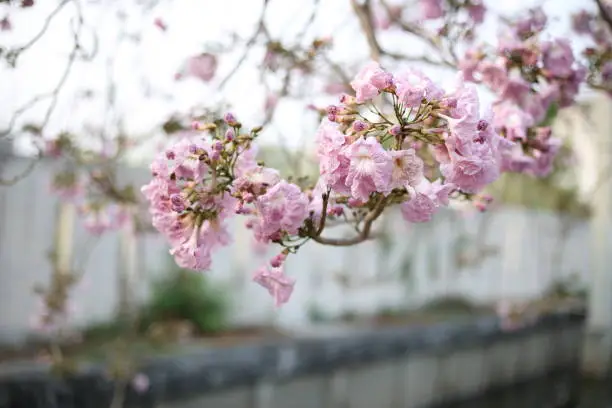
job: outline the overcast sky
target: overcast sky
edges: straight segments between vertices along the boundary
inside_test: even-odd
[[[129,134],[146,135],[172,112],[186,110],[194,106],[211,106],[222,98],[230,101],[236,114],[246,123],[253,126],[261,120],[265,95],[255,67],[262,54],[255,54],[221,95],[214,91],[215,86],[236,61],[237,54],[224,55],[220,58],[219,75],[211,84],[205,84],[196,80],[174,81],[174,74],[186,57],[218,43],[229,43],[230,33],[237,32],[243,39],[252,34],[262,3],[255,0],[161,0],[157,6],[143,13],[141,7],[130,6],[132,1],[82,1],[86,27],[82,40],[86,47],[92,47],[91,30],[98,33],[98,52],[92,63],[76,63],[61,94],[46,132],[51,136],[63,130],[79,131],[88,125],[99,127],[121,117]],[[69,22],[75,13],[70,4],[53,21],[44,37],[20,58],[17,69],[0,68],[0,129],[4,129],[13,111],[36,95],[53,89],[62,74],[72,44]],[[366,62],[368,53],[352,14],[349,0],[323,0],[313,28],[306,37],[333,35],[336,43],[334,57],[338,61],[350,61],[354,66]],[[304,137],[310,137],[316,126],[312,115],[304,112],[305,100],[285,103],[279,107],[274,126],[265,134],[264,142],[275,142],[280,135],[292,146]],[[28,10],[10,9],[6,5],[0,6],[0,18],[8,12],[15,28],[10,32],[0,32],[0,45],[22,45],[39,30],[45,18],[55,7],[57,1],[45,0]],[[271,0],[266,17],[273,37],[293,38],[308,18],[312,0]],[[548,0],[543,6],[556,19],[578,9],[587,0]],[[486,1],[495,13],[510,14],[534,4],[536,0]],[[115,112],[108,112],[105,95],[111,71],[117,86]],[[392,32],[383,34],[382,41],[418,54],[419,43],[401,43]],[[46,105],[42,104],[23,115],[24,121],[39,119],[45,115]],[[455,76],[451,73],[428,69],[427,74],[448,84]],[[555,22],[554,33],[567,34],[566,21]],[[162,32],[152,22],[159,16],[167,23],[168,31]],[[494,38],[497,27],[488,25],[481,32],[487,38]],[[139,37],[140,41],[117,41],[122,32]],[[95,97],[85,100],[77,95],[85,89],[93,90]],[[118,11],[123,11],[125,19],[118,18]]]

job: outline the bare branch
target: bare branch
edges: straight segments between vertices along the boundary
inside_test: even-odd
[[[336,246],[351,246],[365,241],[371,238],[371,234],[370,234],[373,223],[382,213],[386,207],[386,198],[382,196],[378,202],[370,212],[368,212],[364,219],[364,225],[360,234],[348,239],[327,238],[314,234],[311,237],[314,241],[325,245]]]
[[[436,50],[442,54],[443,51],[439,39],[431,36],[424,30],[419,27],[404,21],[399,17],[394,16],[386,0],[381,0],[382,5],[391,17],[393,22],[399,26],[403,30],[423,40]],[[396,59],[407,59],[419,61],[434,65],[442,65],[451,68],[456,68],[456,58],[454,54],[454,50],[449,49],[453,61],[449,60],[440,54],[441,60],[437,62],[425,56],[419,57],[413,57],[384,52],[388,55]]]
[[[595,0],[596,3],[599,11],[602,18],[605,22],[610,30],[612,30],[612,17],[608,12],[605,5],[604,5],[602,0]]]
[[[354,11],[359,20],[361,28],[365,35],[370,49],[370,55],[373,61],[379,61],[382,51],[377,39],[373,28],[371,15],[370,0],[365,0],[363,5],[361,5],[355,0],[351,0],[351,4]]]
[[[255,43],[260,34],[266,32],[264,20],[268,4],[268,0],[264,0],[261,13],[255,30],[253,34],[247,41],[245,45],[244,51],[236,64],[228,74],[223,78],[219,84],[218,89],[221,90],[234,75],[235,75],[246,60],[250,51],[252,47]]]
[[[52,113],[56,106],[58,97],[61,90],[65,84],[68,78],[75,61],[81,50],[79,39],[83,23],[80,7],[76,0],[64,0],[61,4],[62,6],[70,1],[73,1],[78,10],[77,25],[73,33],[73,37],[74,43],[62,75],[53,90],[36,96],[16,110],[10,118],[7,128],[0,131],[0,138],[8,136],[12,133],[17,120],[28,110],[39,103],[50,98],[51,101],[43,119],[42,124],[38,127],[42,130],[47,125]],[[43,33],[47,30],[40,31]]]
[[[31,47],[40,40],[47,30],[51,22],[54,18],[63,8],[66,4],[74,0],[62,0],[58,5],[47,17],[42,27],[38,33],[29,41],[23,45],[7,52],[7,60],[12,64],[14,64],[21,53]]]
[[[32,173],[38,162],[40,158],[40,154],[34,158],[29,161],[28,165],[25,170],[15,176],[8,179],[4,179],[0,178],[0,186],[12,186]]]

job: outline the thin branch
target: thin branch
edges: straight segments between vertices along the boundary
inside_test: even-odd
[[[232,69],[221,81],[218,86],[218,90],[221,90],[228,82],[238,71],[243,64],[245,62],[252,47],[255,43],[260,34],[266,31],[264,21],[267,8],[269,0],[264,0],[261,13],[255,30],[251,37],[247,41],[243,53],[236,64]]]
[[[358,4],[357,0],[351,0],[352,8],[359,20],[361,28],[364,33],[370,49],[370,55],[373,61],[379,61],[382,53],[382,50],[378,42],[373,28],[371,15],[370,0],[365,0],[363,5]]]
[[[326,245],[335,246],[350,246],[358,244],[371,238],[370,234],[373,223],[382,213],[386,206],[386,201],[385,197],[382,197],[372,210],[368,213],[364,219],[364,226],[360,234],[348,239],[327,238],[313,234],[312,239],[316,242]]]
[[[596,3],[599,11],[602,18],[606,23],[611,31],[612,29],[612,17],[608,12],[605,5],[603,4],[602,0],[595,0]]]
[[[442,53],[441,45],[437,37],[433,37],[427,34],[425,31],[418,27],[407,23],[392,13],[390,7],[385,0],[380,0],[382,5],[392,19],[392,21],[396,24],[403,30],[423,40],[435,49]],[[397,59],[399,58],[408,59],[425,62],[434,65],[443,65],[452,68],[456,68],[456,59],[453,58],[454,62],[447,59],[441,54],[441,61],[437,62],[425,56],[417,57],[404,56],[400,54],[395,54],[387,52],[383,53]],[[454,57],[454,52],[451,48],[449,51],[452,57]]]
[[[11,63],[15,63],[19,55],[24,51],[31,47],[40,40],[45,33],[49,27],[51,22],[54,18],[63,8],[66,4],[74,0],[62,0],[58,5],[47,17],[42,27],[38,33],[29,41],[23,45],[13,50],[8,51],[7,56]]]
[[[0,186],[6,187],[11,186],[15,184],[23,179],[32,173],[36,166],[41,156],[40,154],[33,158],[29,161],[28,165],[25,170],[15,176],[8,179],[4,179],[0,178]]]
[[[308,18],[306,23],[304,26],[297,35],[296,37],[299,41],[300,40],[305,36],[308,30],[313,23],[316,17],[318,10],[319,10],[320,0],[314,0],[312,8],[311,13]]]
[[[350,87],[350,84],[351,80],[348,74],[344,71],[340,65],[333,61],[324,53],[323,52],[322,57],[324,61],[341,79],[344,84],[348,87]]]
[[[74,44],[69,56],[68,61],[60,78],[53,90],[36,96],[16,110],[10,118],[8,125],[5,129],[0,131],[0,138],[8,136],[12,133],[14,127],[18,119],[28,110],[42,101],[51,98],[51,102],[46,112],[41,126],[38,127],[42,130],[47,125],[51,115],[57,104],[57,100],[60,92],[68,78],[77,56],[81,50],[79,38],[83,24],[82,16],[76,0],[74,3],[79,11],[79,15],[77,19],[77,26],[74,30],[73,34]],[[62,4],[68,3],[65,0]]]

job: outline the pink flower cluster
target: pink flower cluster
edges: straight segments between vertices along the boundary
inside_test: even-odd
[[[448,205],[450,193],[457,190],[474,195],[499,177],[502,156],[515,145],[494,132],[491,113],[481,116],[476,89],[462,83],[451,93],[440,88],[421,72],[409,70],[394,75],[384,70],[376,63],[370,63],[363,68],[352,83],[357,97],[343,96],[341,105],[328,107],[328,119],[318,130],[318,151],[321,179],[334,195],[347,195],[352,203],[368,204],[373,194],[389,196],[395,191],[402,191],[406,194],[401,205],[404,216],[410,222],[428,222],[439,207]],[[391,119],[383,115],[376,120],[362,121],[358,106],[369,102],[380,94],[387,94],[391,97],[399,115]],[[440,178],[432,181],[425,177],[422,156],[434,157]]]
[[[120,229],[130,222],[130,214],[125,205],[105,199],[97,197],[91,192],[96,184],[93,176],[82,174],[75,169],[71,169],[66,171],[60,171],[54,175],[51,185],[51,191],[59,197],[62,201],[75,204],[82,219],[84,228],[90,233],[94,235],[100,235],[106,232]]]
[[[175,75],[175,79],[179,80],[190,77],[196,78],[204,82],[210,82],[213,78],[216,72],[218,63],[217,58],[215,55],[208,53],[201,53],[203,54],[193,56],[187,59],[179,70]],[[163,29],[164,31],[166,29],[164,24]],[[155,23],[158,27],[161,25]]]
[[[256,239],[261,242],[281,241],[288,236],[297,234],[308,215],[308,199],[298,186],[281,179],[277,171],[258,165],[255,160],[255,153],[251,143],[257,133],[241,134],[241,125],[229,114],[224,118],[229,128],[224,132],[217,131],[212,137],[184,138],[156,157],[151,166],[153,180],[141,189],[150,204],[153,225],[166,237],[171,247],[170,252],[180,267],[195,270],[206,270],[211,267],[213,250],[231,243],[225,220],[237,214],[249,216],[247,224],[253,229]],[[268,289],[279,305],[287,301],[293,289],[293,281],[282,274],[281,266],[284,260],[276,257],[273,271],[265,267],[256,272],[254,280]]]
[[[540,40],[539,35],[546,25],[546,17],[540,9],[534,9],[529,12],[528,16],[516,22],[512,30],[505,37],[501,38],[497,49],[489,52],[478,49],[469,50],[460,64],[465,80],[487,85],[497,96],[497,100],[493,107],[495,118],[493,124],[496,130],[508,140],[516,143],[513,148],[506,149],[502,155],[502,171],[529,173],[538,176],[545,176],[552,170],[553,160],[561,145],[559,140],[551,136],[551,131],[548,126],[549,116],[559,108],[563,108],[572,105],[586,76],[586,69],[576,62],[570,44],[566,39]]]
[[[214,250],[229,243],[230,238],[224,221],[236,215],[244,215],[257,243],[279,245],[283,249],[267,263],[256,271],[253,279],[272,295],[277,306],[287,302],[296,281],[282,273],[286,258],[310,240],[329,245],[352,245],[367,239],[371,224],[389,207],[398,205],[407,222],[427,222],[454,197],[474,200],[480,208],[491,200],[481,192],[507,168],[506,161],[522,139],[500,133],[492,109],[481,109],[476,88],[461,81],[453,91],[442,89],[420,71],[408,70],[393,74],[372,61],[360,71],[351,83],[355,95],[342,94],[338,104],[327,107],[327,118],[323,120],[316,134],[317,157],[319,161],[319,178],[313,187],[295,184],[282,178],[278,171],[255,161],[253,143],[260,129],[246,132],[232,114],[226,114],[223,125],[195,125],[195,129],[210,131],[210,136],[183,139],[158,156],[151,165],[153,180],[141,189],[150,204],[153,225],[166,237],[171,247],[170,252],[181,267],[203,271],[211,267]],[[332,227],[332,222],[354,222],[359,235],[349,240],[329,239],[322,235],[326,227]]]
[[[589,72],[589,83],[594,89],[603,90],[612,96],[612,32],[608,23],[601,17],[584,10],[577,13],[572,16],[572,25],[575,32],[580,35],[590,40],[589,46],[584,49],[583,55],[587,61]],[[610,7],[603,3],[602,6],[606,8],[609,15],[612,15]]]

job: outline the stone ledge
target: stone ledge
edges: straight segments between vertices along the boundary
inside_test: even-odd
[[[399,327],[379,327],[375,329],[351,329],[344,334],[324,337],[303,335],[295,339],[281,340],[271,343],[256,343],[232,347],[191,349],[169,356],[155,357],[143,362],[142,372],[151,380],[149,390],[141,394],[129,389],[126,398],[128,407],[148,408],[163,402],[174,402],[209,393],[242,386],[249,386],[261,381],[284,382],[300,376],[328,373],[338,369],[357,366],[419,353],[446,353],[465,348],[484,347],[497,341],[530,335],[553,328],[579,326],[584,323],[585,313],[584,309],[567,309],[544,315],[515,331],[502,331],[498,317],[483,317],[463,322],[450,322],[421,326]],[[102,366],[85,367],[78,375],[64,379],[51,376],[44,365],[29,365],[21,367],[10,367],[0,363],[0,408],[108,408],[113,392],[113,382],[103,375]]]

